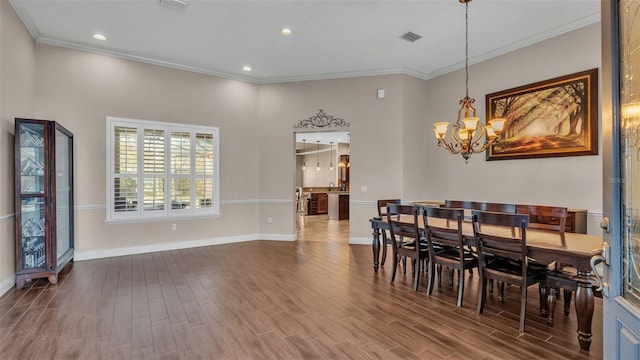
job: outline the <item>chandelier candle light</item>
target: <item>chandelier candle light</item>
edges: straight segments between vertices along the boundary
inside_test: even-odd
[[[449,122],[440,122],[434,123],[434,130],[438,142],[438,146],[442,147],[452,154],[462,154],[466,164],[473,153],[479,153],[484,151],[498,141],[503,130],[506,119],[495,119],[488,121],[488,125],[482,124],[476,114],[476,110],[473,105],[475,99],[469,97],[468,46],[468,3],[472,0],[458,0],[465,5],[465,72],[466,78],[465,97],[460,100],[461,107],[458,111],[457,120],[452,126],[449,136],[450,140],[445,139],[448,131]]]

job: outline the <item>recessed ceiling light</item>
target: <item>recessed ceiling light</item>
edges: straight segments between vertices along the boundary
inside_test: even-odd
[[[250,66],[246,65],[244,66],[243,66],[242,70],[245,71],[250,72],[248,71],[252,71],[252,68]]]
[[[282,28],[280,31],[281,34],[287,36],[292,34],[292,30],[290,28],[284,27],[286,28]]]
[[[97,33],[95,34],[93,34],[93,38],[97,40],[104,41],[106,40],[106,37],[104,35]]]

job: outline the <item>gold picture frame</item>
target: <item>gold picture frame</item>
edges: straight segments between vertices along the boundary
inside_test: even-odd
[[[486,119],[505,118],[506,120],[500,140],[486,150],[486,160],[498,160],[593,155],[598,155],[598,68],[588,70],[486,95]]]

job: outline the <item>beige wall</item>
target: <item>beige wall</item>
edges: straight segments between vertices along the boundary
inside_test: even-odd
[[[431,169],[430,173],[446,186],[438,199],[452,198],[487,201],[544,204],[586,209],[592,213],[589,219],[588,232],[601,233],[598,225],[602,210],[602,155],[520,160],[484,161],[485,154],[475,154],[466,165],[461,156],[449,155],[439,149],[432,157],[447,159]],[[600,49],[600,24],[597,23],[498,57],[470,67],[470,96],[475,97],[478,113],[484,119],[486,94],[593,68],[599,68],[601,60]],[[432,122],[445,120],[454,122],[458,106],[458,100],[464,96],[464,71],[460,70],[428,81],[427,109],[423,130],[415,130],[433,137]]]
[[[32,38],[15,13],[8,1],[0,1],[0,190],[0,295],[9,286],[13,285],[15,269],[14,210],[14,148],[14,117],[34,117],[35,81],[35,44]]]
[[[0,217],[13,213],[12,147],[13,117],[19,115],[58,120],[75,134],[76,248],[81,258],[253,239],[292,239],[295,235],[294,194],[295,182],[294,125],[321,109],[350,123],[351,242],[370,242],[369,218],[376,213],[375,199],[399,197],[406,201],[453,198],[558,205],[589,209],[597,217],[602,201],[601,178],[601,156],[485,162],[483,153],[476,155],[465,165],[461,157],[449,155],[437,148],[432,129],[433,122],[446,119],[453,121],[464,90],[464,71],[459,71],[426,81],[403,75],[389,75],[262,85],[256,85],[90,53],[40,44],[35,45],[9,6],[2,2],[0,107],[2,121],[0,189],[8,189],[9,198],[0,198]],[[105,119],[107,115],[141,119],[215,126],[220,128],[221,175],[220,180],[222,218],[131,224],[105,224]],[[478,112],[484,118],[484,94],[600,66],[599,23],[561,36],[472,66],[470,76],[471,95],[476,97]],[[0,280],[13,276],[13,220],[0,220],[0,267]],[[385,89],[385,99],[376,99],[376,89]],[[172,222],[177,224],[177,231],[170,231]]]
[[[322,108],[328,114],[341,118],[350,124],[350,182],[351,194],[350,219],[351,237],[369,237],[368,220],[376,210],[373,200],[389,196],[401,196],[403,182],[402,165],[402,127],[403,83],[407,77],[402,75],[385,75],[331,80],[309,81],[282,84],[264,85],[260,88],[260,110],[262,145],[260,164],[261,195],[263,199],[293,199],[295,161],[293,157],[294,126],[299,120],[308,118]],[[277,231],[265,231],[269,233],[294,232],[295,221],[293,204],[263,203],[261,207],[261,227],[277,228]],[[268,224],[264,221],[273,214],[288,214],[288,222]],[[377,100],[376,93],[378,88],[385,88],[386,98]],[[360,191],[362,186],[367,186],[367,192]],[[291,161],[281,161],[287,157]]]
[[[79,258],[99,256],[95,251],[104,250],[103,254],[132,252],[187,245],[195,241],[201,244],[243,236],[260,234],[257,219],[259,192],[258,159],[255,154],[259,152],[258,121],[258,87],[252,84],[85,52],[37,44],[37,76],[38,80],[36,113],[38,117],[57,120],[75,134],[76,246]],[[106,120],[107,115],[148,120],[216,126],[220,128],[220,196],[222,217],[215,218],[132,224],[105,224],[106,182],[105,148]],[[177,224],[177,231],[171,231],[172,223]]]

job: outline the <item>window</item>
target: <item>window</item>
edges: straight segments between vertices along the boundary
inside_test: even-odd
[[[108,206],[107,213],[107,221],[118,222],[153,220],[168,218],[219,215],[218,186],[218,128],[107,117],[107,181]]]

